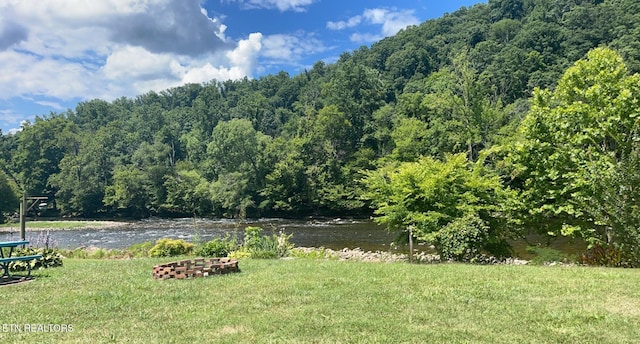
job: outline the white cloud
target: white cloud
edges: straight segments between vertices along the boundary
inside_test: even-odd
[[[0,110],[0,123],[4,127],[9,127],[8,131],[3,131],[3,134],[14,134],[22,129],[20,128],[15,128],[11,127],[19,123],[23,120],[25,116],[21,114],[16,114],[13,110],[9,109]]]
[[[372,24],[382,24],[382,35],[386,37],[394,35],[402,29],[412,25],[418,25],[420,22],[418,18],[414,16],[414,10],[403,10],[373,9],[368,9],[364,11],[363,16]]]
[[[216,68],[212,64],[208,62],[198,67],[183,71],[181,79],[181,83],[200,83],[209,81],[213,79],[221,80],[238,79],[251,74],[257,64],[258,56],[262,48],[262,33],[253,33],[245,40],[241,40],[236,49],[226,53],[226,57],[231,61],[231,67],[220,66]]]
[[[262,54],[267,60],[277,61],[279,63],[290,63],[301,60],[303,56],[322,52],[328,50],[321,40],[317,39],[314,35],[302,32],[292,34],[277,34],[266,36],[263,41],[264,48]]]
[[[351,17],[347,20],[334,22],[330,21],[326,23],[327,28],[333,30],[342,30],[359,26],[366,24],[380,26],[380,32],[376,33],[366,32],[368,33],[353,33],[350,37],[351,41],[360,43],[377,41],[385,37],[394,35],[402,29],[412,25],[416,25],[420,23],[419,19],[414,14],[414,10],[404,10],[380,8],[373,9],[365,9],[362,14]]]
[[[34,103],[35,103],[42,106],[52,108],[58,110],[64,110],[67,108],[66,107],[57,102],[41,100],[35,100]]]
[[[378,41],[384,38],[385,37],[379,34],[367,33],[354,33],[350,35],[350,41],[358,43],[365,43]]]
[[[261,50],[262,44],[261,42],[262,38],[262,33],[251,33],[248,39],[240,41],[237,48],[231,51],[226,54],[232,65],[240,67],[244,69],[248,72],[252,70],[256,62],[256,55]]]
[[[290,10],[296,12],[302,12],[306,11],[306,8],[318,0],[228,0],[239,2],[243,4],[245,8],[250,9],[258,8],[271,9],[277,9],[282,12],[288,11]]]
[[[0,73],[0,97],[6,99],[27,94],[44,95],[51,97],[67,99],[77,95],[86,94],[90,85],[89,79],[92,72],[81,64],[50,56],[41,56],[9,50],[4,52],[0,52],[0,63],[3,67],[3,73]]]
[[[348,28],[354,27],[358,25],[362,22],[362,16],[358,15],[348,19],[347,21],[343,21],[333,22],[331,21],[327,22],[327,28],[333,30],[342,30]]]
[[[224,80],[252,76],[262,47],[262,36],[258,33],[237,42],[229,41],[224,34],[226,27],[218,18],[210,18],[205,10],[200,7],[201,0],[111,0],[91,1],[69,0],[5,0],[0,3],[0,64],[3,68],[0,78],[0,99],[31,98],[34,102],[51,101],[50,105],[62,100],[100,98],[109,100],[122,96],[132,96],[153,90],[157,91],[189,82],[206,82],[213,78]],[[274,1],[275,5],[299,7],[310,1],[296,1],[282,2]]]

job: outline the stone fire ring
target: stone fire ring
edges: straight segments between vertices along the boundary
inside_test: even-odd
[[[238,265],[238,261],[228,258],[212,258],[208,259],[202,258],[197,258],[192,261],[190,260],[185,260],[153,266],[153,279],[183,279],[190,278],[205,277],[236,272],[240,272]]]

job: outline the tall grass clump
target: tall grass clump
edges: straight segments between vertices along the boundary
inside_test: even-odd
[[[236,238],[232,238],[228,236],[224,238],[216,238],[212,240],[197,246],[194,251],[195,255],[199,256],[210,257],[226,257],[232,252],[239,248]]]
[[[245,228],[244,239],[243,245],[236,256],[242,256],[244,252],[250,257],[254,258],[267,259],[286,257],[294,246],[290,241],[289,241],[292,235],[288,235],[281,231],[277,234],[267,235],[263,235],[263,228],[250,226]]]

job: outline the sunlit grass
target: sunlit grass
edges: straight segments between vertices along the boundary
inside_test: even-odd
[[[365,263],[310,259],[266,260],[247,259],[239,261],[242,273],[191,280],[154,280],[151,276],[152,265],[177,258],[127,260],[65,260],[63,267],[35,272],[36,280],[21,284],[0,287],[0,318],[3,323],[72,324],[72,333],[0,333],[0,342],[66,342],[190,343],[195,342],[248,343],[279,342],[315,343],[395,343],[410,342],[457,343],[461,342],[500,343],[633,343],[640,337],[640,270],[572,267],[506,266],[479,266],[458,264],[412,265],[401,263]]]

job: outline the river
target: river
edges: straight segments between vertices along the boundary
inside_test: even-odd
[[[311,219],[297,220],[276,218],[270,219],[242,220],[192,218],[172,219],[154,218],[129,222],[124,226],[114,228],[94,229],[55,230],[44,232],[29,231],[27,225],[27,239],[40,246],[47,238],[52,246],[61,248],[94,247],[110,249],[122,249],[138,243],[157,240],[163,238],[183,239],[187,241],[207,241],[217,237],[222,238],[228,235],[242,235],[246,226],[257,226],[263,228],[265,234],[269,234],[282,232],[292,235],[290,241],[297,246],[322,247],[338,250],[345,248],[360,248],[364,250],[388,250],[395,236],[387,232],[384,228],[369,220],[337,219]],[[6,240],[12,235],[14,240],[17,234],[0,233],[0,240]]]
[[[290,241],[300,247],[323,247],[335,250],[360,248],[365,251],[390,251],[398,250],[393,243],[396,234],[387,232],[384,227],[377,224],[370,220],[348,219],[304,219],[298,220],[274,218],[268,219],[242,220],[192,218],[170,219],[153,218],[144,220],[127,222],[126,225],[113,228],[91,229],[55,230],[47,232],[29,231],[27,225],[27,240],[38,246],[43,246],[47,239],[49,246],[68,249],[83,247],[96,247],[108,249],[122,249],[138,243],[157,240],[161,238],[183,239],[190,242],[198,241],[203,242],[227,236],[242,236],[245,226],[257,226],[263,228],[265,234],[276,234],[281,231],[291,235]],[[579,254],[584,251],[586,244],[573,242],[565,237],[551,241],[551,247],[569,254]],[[521,240],[512,242],[516,256],[530,259],[531,255],[526,250],[527,245],[541,241],[531,237],[528,243]],[[18,239],[19,233],[0,233],[0,240]],[[399,252],[407,252],[407,247],[400,247]],[[419,251],[427,248],[424,246],[415,246]]]

